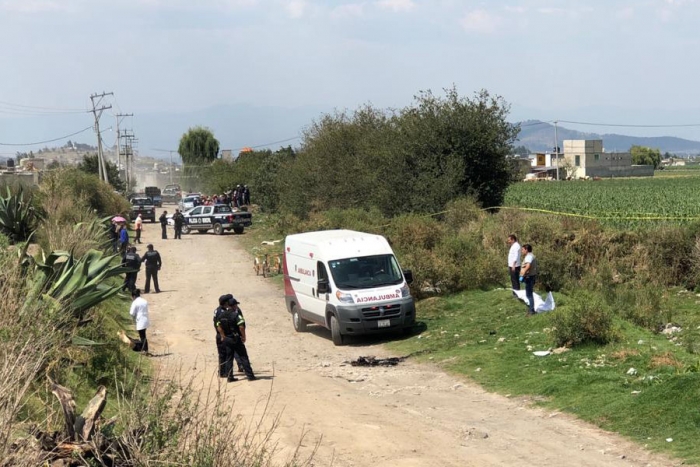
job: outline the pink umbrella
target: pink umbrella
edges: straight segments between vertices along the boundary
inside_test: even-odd
[[[126,219],[120,216],[114,216],[112,220],[113,223],[125,223],[126,221]]]

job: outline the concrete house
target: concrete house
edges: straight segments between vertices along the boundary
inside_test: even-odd
[[[632,165],[632,157],[630,153],[604,152],[602,140],[563,140],[565,174],[566,178],[609,177],[653,176],[654,167],[649,165]]]

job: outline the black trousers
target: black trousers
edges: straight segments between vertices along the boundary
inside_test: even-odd
[[[134,290],[136,285],[137,276],[138,272],[130,272],[125,274],[125,277],[123,289],[126,289],[130,291]]]
[[[175,233],[174,238],[177,239],[181,239],[182,231],[182,226],[175,226]]]
[[[162,234],[162,239],[167,239],[167,225],[165,225],[161,224]]]
[[[138,243],[141,244],[141,229],[137,229],[136,232],[134,243]]]
[[[512,271],[510,267],[508,268],[512,287],[512,289],[516,290],[520,290],[520,286],[519,277],[521,268],[520,267],[516,267]]]
[[[146,279],[144,291],[146,292],[150,292],[151,279],[153,279],[154,287],[156,292],[160,292],[160,289],[158,279],[158,269],[152,269],[146,268]]]
[[[227,350],[226,346],[221,339],[221,337],[217,332],[216,337],[216,343],[218,358],[218,369],[220,377],[227,377],[226,368],[226,354]],[[237,364],[239,372],[244,372],[242,363],[238,354],[234,352],[234,358]]]
[[[229,378],[233,378],[233,363],[236,353],[238,356],[238,361],[243,368],[247,378],[255,378],[248,356],[246,348],[240,337],[236,336],[237,337],[227,337],[223,342],[226,349],[226,358],[224,364],[224,374]]]
[[[146,330],[144,329],[142,330],[138,330],[139,337],[139,341],[134,343],[134,347],[133,350],[137,352],[143,351],[144,352],[148,352],[148,341],[146,335]]]

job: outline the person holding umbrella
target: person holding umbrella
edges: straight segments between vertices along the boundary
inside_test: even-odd
[[[109,230],[109,235],[113,249],[113,253],[117,253],[119,244],[119,237],[120,223],[125,223],[126,219],[118,215],[117,215],[112,218],[111,223]]]

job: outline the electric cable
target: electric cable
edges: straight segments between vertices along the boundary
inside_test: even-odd
[[[82,133],[88,130],[93,129],[93,126],[90,126],[71,134],[48,140],[30,143],[4,143],[0,142],[0,146],[30,146],[43,144],[57,141],[71,137]]]

